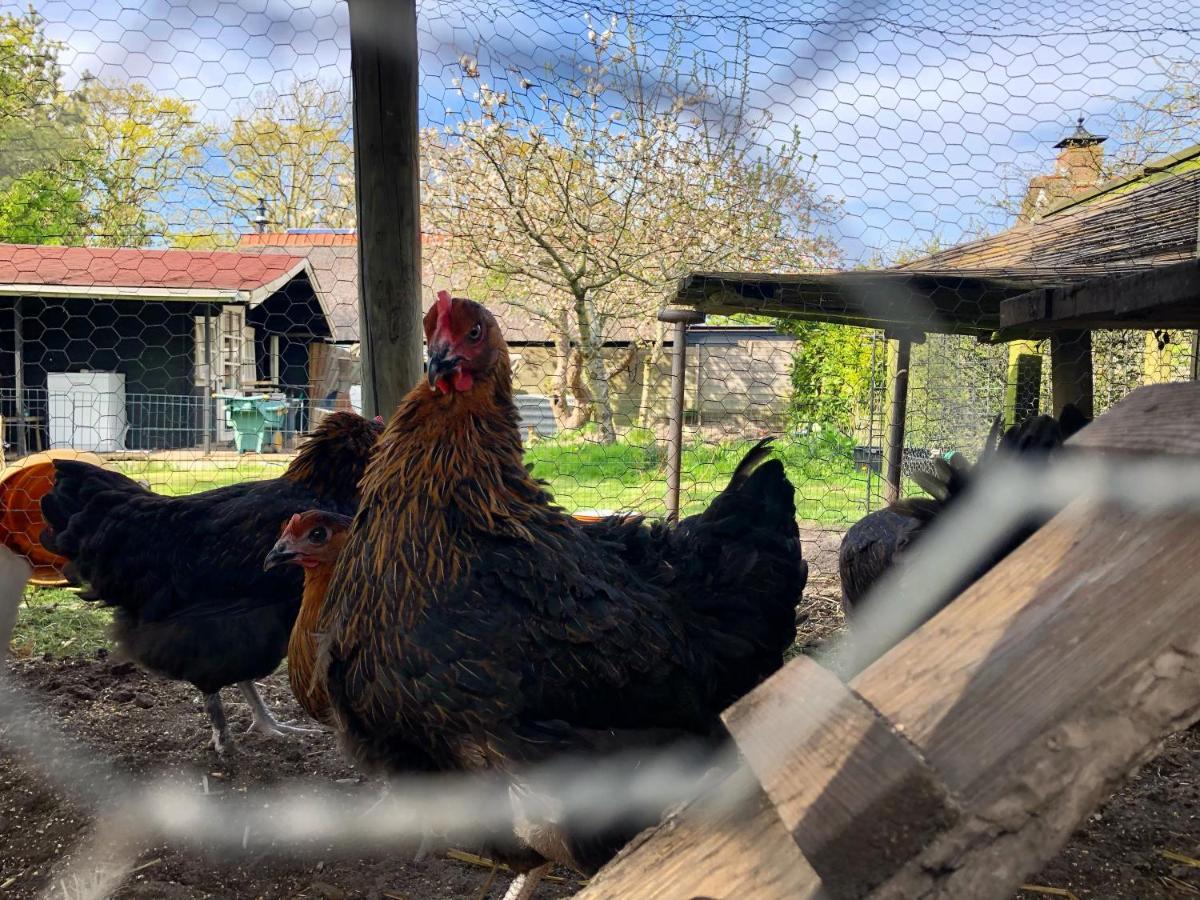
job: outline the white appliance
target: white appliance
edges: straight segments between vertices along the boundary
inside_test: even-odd
[[[116,452],[124,449],[128,426],[124,373],[84,371],[71,373],[48,373],[47,378],[49,440],[51,448],[65,448],[96,452]]]

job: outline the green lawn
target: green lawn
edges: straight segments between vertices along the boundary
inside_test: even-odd
[[[29,588],[20,609],[12,640],[15,655],[28,656],[50,653],[56,656],[88,655],[98,648],[108,646],[107,628],[111,618],[111,610],[81,600],[70,589],[47,589]]]
[[[640,445],[624,442],[606,446],[586,441],[547,441],[530,446],[525,458],[534,465],[534,475],[547,481],[556,500],[567,510],[636,510],[652,515],[664,514],[665,464],[662,449],[652,444]],[[827,446],[784,440],[776,442],[776,453],[783,461],[789,478],[795,488],[798,517],[804,521],[837,527],[850,524],[865,512],[866,473],[856,470],[849,455]],[[753,442],[740,441],[723,444],[692,444],[685,447],[682,461],[681,498],[684,515],[701,511],[724,486]]]
[[[534,475],[548,482],[556,501],[570,512],[589,510],[637,510],[653,516],[664,514],[665,462],[661,444],[623,442],[607,446],[582,439],[540,441],[529,448],[525,458],[534,465]],[[866,473],[855,469],[846,450],[832,445],[782,439],[776,443],[776,452],[783,460],[789,477],[795,487],[798,516],[804,521],[838,527],[850,524],[865,512]],[[119,470],[164,494],[181,495],[248,480],[274,477],[283,471],[287,459],[267,457],[220,460],[173,460],[123,461],[112,464]],[[740,441],[723,444],[691,444],[684,449],[681,493],[685,515],[700,511],[721,490],[752,442]]]

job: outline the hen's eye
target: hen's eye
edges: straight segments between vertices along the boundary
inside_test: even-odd
[[[314,543],[321,543],[325,541],[327,536],[325,527],[315,527],[310,533],[310,540]]]
[[[483,332],[482,326],[480,323],[476,323],[472,328],[468,334],[468,339],[473,342],[477,342],[481,339]]]

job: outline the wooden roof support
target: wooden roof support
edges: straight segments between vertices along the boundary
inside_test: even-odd
[[[885,498],[890,503],[900,500],[903,472],[903,459],[908,402],[912,341],[907,335],[901,334],[896,337],[895,354],[889,347],[887,376],[889,380],[888,395],[889,399],[885,453]]]
[[[728,711],[725,720],[774,809],[759,799],[707,822],[696,803],[644,835],[595,878],[583,897],[814,897],[813,870],[824,878],[822,897],[1003,899],[1054,855],[1077,825],[1169,734],[1200,719],[1200,567],[1200,510],[1147,515],[1126,507],[1101,508],[1081,501],[1066,509],[952,604],[844,686],[810,660],[799,657]],[[1071,440],[1072,445],[1109,454],[1174,455],[1200,461],[1200,385],[1189,383],[1142,387]],[[792,859],[779,837],[790,833],[808,860]]]
[[[1088,418],[1092,417],[1094,408],[1093,393],[1093,362],[1091,331],[1070,329],[1054,332],[1051,337],[1051,358],[1052,392],[1054,415],[1059,417],[1066,405],[1073,404]]]
[[[1194,328],[1200,326],[1200,261],[1190,260],[1131,274],[1122,273],[1065,286],[1036,289],[1001,301],[999,305],[1000,333],[1002,337],[1041,335],[1069,328]]]

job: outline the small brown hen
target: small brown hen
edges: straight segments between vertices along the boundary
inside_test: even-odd
[[[304,572],[304,588],[300,607],[288,644],[288,675],[291,688],[296,699],[311,717],[322,724],[332,725],[328,694],[323,679],[315,678],[316,640],[315,631],[338,556],[345,543],[352,517],[320,510],[310,510],[293,516],[284,526],[279,539],[264,561],[264,571],[286,564],[300,565]]]

